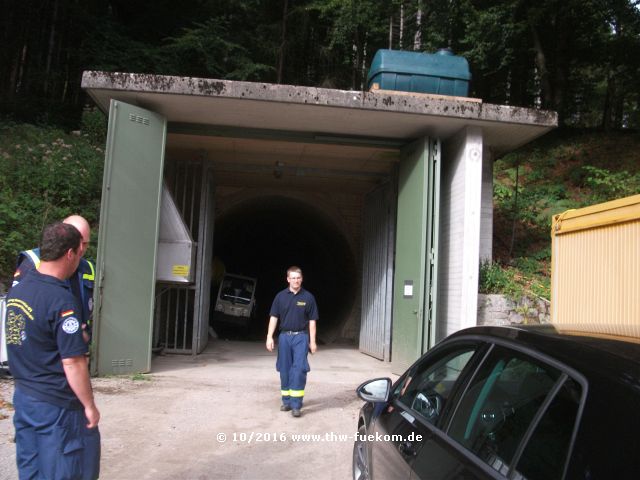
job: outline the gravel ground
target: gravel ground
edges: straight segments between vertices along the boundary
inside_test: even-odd
[[[159,356],[154,359],[152,374],[93,379],[96,401],[101,413],[102,454],[101,479],[286,479],[301,478],[324,479],[348,479],[351,474],[351,456],[358,411],[362,403],[353,392],[358,384],[370,378],[385,376],[395,378],[389,365],[362,354],[355,349],[337,346],[323,346],[310,360],[311,366],[302,417],[297,419],[279,409],[279,378],[275,368],[275,354],[267,352],[262,342],[233,342],[217,340],[200,356]],[[11,405],[13,386],[12,380],[0,379],[0,478],[10,480],[17,479]]]

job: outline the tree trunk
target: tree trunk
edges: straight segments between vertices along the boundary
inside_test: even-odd
[[[413,51],[417,51],[421,49],[421,31],[422,15],[422,11],[421,6],[418,6],[418,9],[416,13],[416,32],[414,38],[414,42]]]
[[[549,77],[549,72],[547,66],[546,56],[537,30],[535,26],[531,25],[531,29],[533,40],[533,45],[535,53],[535,62],[538,72],[542,93],[542,108],[548,108],[551,102],[552,96],[552,89]]]
[[[51,22],[46,61],[45,72],[43,84],[43,91],[45,95],[48,93],[49,87],[51,81],[50,77],[51,73],[51,67],[55,43],[57,21],[58,11],[58,1],[56,0],[53,5],[52,21]]]
[[[612,127],[613,107],[615,95],[615,79],[613,75],[609,74],[607,77],[607,87],[604,102],[602,113],[601,128],[606,132],[610,131]]]
[[[360,71],[360,78],[361,90],[364,91],[367,85],[367,66],[366,68],[367,58],[368,37],[365,33],[365,38],[363,48],[361,64]]]
[[[28,56],[28,46],[25,38],[25,43],[23,46],[19,62],[18,71],[15,88],[15,93],[18,94],[23,90],[23,85],[24,73],[26,68],[26,64]]]
[[[513,210],[512,227],[512,231],[509,252],[509,258],[512,259],[513,257],[515,242],[516,234],[516,230],[518,215],[518,201],[519,179],[519,163],[516,163],[516,167],[515,188]]]
[[[286,28],[288,12],[288,0],[284,0],[283,12],[282,21],[282,30],[281,41],[279,51],[278,65],[277,72],[277,79],[276,83],[281,84],[283,79],[284,61],[285,56],[286,36]]]
[[[400,5],[400,13],[399,26],[400,24],[399,31],[399,49],[402,49],[403,47],[404,24],[404,3],[403,1]]]

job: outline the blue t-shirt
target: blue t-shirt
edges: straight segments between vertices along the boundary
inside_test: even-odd
[[[318,320],[319,316],[316,301],[313,295],[309,292],[302,288],[295,295],[288,287],[277,294],[274,300],[270,311],[270,315],[279,318],[279,327],[281,331],[297,331],[306,330],[308,325],[308,320]]]
[[[6,326],[5,324],[7,349],[10,367],[17,387],[33,397],[53,404],[63,408],[82,408],[81,404],[68,384],[62,364],[62,359],[85,355],[89,348],[83,338],[77,303],[67,283],[51,276],[42,274],[36,270],[32,270],[16,285],[12,288],[7,298]]]

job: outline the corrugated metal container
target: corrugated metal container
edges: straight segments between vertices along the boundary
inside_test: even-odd
[[[443,49],[434,54],[408,51],[400,51],[383,49],[377,51],[372,61],[368,76],[368,86],[370,90],[375,83],[379,89],[467,97],[471,76],[467,60],[463,57],[456,56],[448,49]]]
[[[595,331],[605,334],[640,337],[640,194],[576,210],[570,210],[554,217],[552,228],[552,262],[551,297],[552,302],[551,323],[569,325],[578,330]]]

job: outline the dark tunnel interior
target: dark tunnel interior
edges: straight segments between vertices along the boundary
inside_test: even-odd
[[[218,335],[222,338],[264,340],[267,330],[269,309],[276,293],[287,287],[286,270],[291,265],[298,265],[303,271],[303,287],[315,295],[319,307],[318,341],[323,343],[343,325],[354,304],[358,281],[354,254],[343,234],[326,214],[317,208],[297,199],[277,196],[271,196],[247,201],[231,209],[215,220],[214,243],[214,256],[223,262],[226,272],[257,278],[255,316],[251,321],[248,331],[215,323],[213,312],[217,286],[212,286],[211,322]]]

